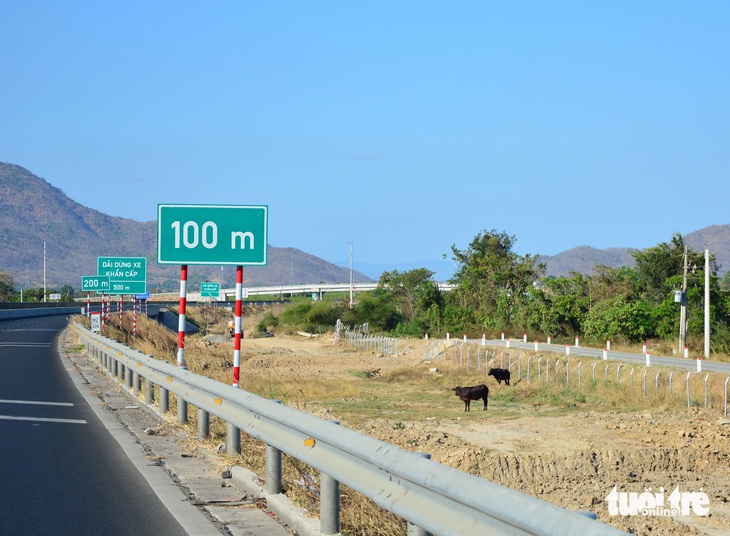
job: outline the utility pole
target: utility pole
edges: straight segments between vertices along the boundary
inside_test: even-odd
[[[43,272],[44,288],[44,292],[43,301],[45,304],[47,295],[46,272],[46,243],[44,240],[43,245]]]
[[[354,290],[353,279],[353,244],[351,240],[349,243],[350,249],[349,248],[350,271],[350,295],[349,304],[351,310],[353,306],[353,294]]]
[[[705,307],[704,330],[704,358],[707,359],[710,357],[710,254],[709,249],[705,249]]]
[[[683,271],[683,279],[681,299],[680,316],[679,339],[679,345],[678,354],[683,355],[686,344],[686,310],[687,298],[686,294],[687,290],[688,262],[688,247],[685,245],[683,263],[684,264]]]

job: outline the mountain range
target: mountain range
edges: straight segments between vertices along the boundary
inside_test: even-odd
[[[82,276],[97,274],[97,257],[147,257],[147,288],[151,291],[173,291],[179,288],[180,267],[156,264],[156,221],[142,222],[107,215],[73,201],[60,190],[21,166],[0,162],[0,271],[10,272],[19,288],[43,286],[44,256],[48,288],[69,285],[79,289]],[[244,286],[286,285],[300,283],[349,283],[349,268],[340,267],[298,249],[268,246],[268,265],[244,267]],[[235,266],[196,266],[189,266],[188,279],[192,289],[201,281],[220,281],[225,288],[235,285]],[[354,282],[370,282],[371,278],[353,271]]]
[[[64,284],[79,289],[82,275],[96,275],[97,257],[147,257],[147,286],[150,291],[173,291],[179,288],[179,267],[156,264],[156,222],[141,222],[107,215],[73,201],[61,190],[21,166],[0,162],[0,271],[10,272],[18,288],[43,286],[44,274],[49,288],[58,288]],[[244,267],[244,286],[274,286],[304,283],[349,283],[350,268],[337,265],[295,248],[269,246],[267,266]],[[539,261],[547,264],[547,275],[562,276],[572,272],[591,273],[596,264],[616,267],[634,264],[628,248],[597,249],[587,246],[580,246],[552,256],[538,256]],[[716,255],[722,274],[730,269],[730,225],[715,225],[684,235],[684,240],[693,250],[700,251],[708,247]],[[453,274],[453,262],[444,260],[387,265],[355,264],[354,282],[370,282],[377,279],[384,271],[398,270],[403,271],[424,267],[434,272],[437,280],[446,281]],[[188,275],[189,283],[195,288],[200,281],[220,281],[224,287],[234,286],[234,266],[190,266]]]

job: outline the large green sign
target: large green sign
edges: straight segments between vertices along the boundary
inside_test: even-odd
[[[141,294],[146,292],[146,257],[98,257],[98,266],[97,271],[99,276],[108,276],[110,285],[109,292],[112,294]]]
[[[240,265],[267,265],[268,221],[268,206],[208,205],[185,205],[159,204],[157,226],[157,262],[161,264]]]

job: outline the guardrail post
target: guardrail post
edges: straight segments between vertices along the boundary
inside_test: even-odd
[[[149,379],[145,379],[146,389],[146,403],[150,405],[154,403],[154,397],[155,399],[154,390],[154,385]]]
[[[161,386],[160,385],[159,390],[160,397],[159,408],[161,413],[167,413],[169,410],[169,391]]]
[[[210,420],[209,413],[201,408],[198,408],[197,424],[197,428],[198,438],[202,439],[206,438],[209,434],[210,424]]]
[[[134,382],[134,374],[132,370],[128,367],[124,366],[125,374],[125,384],[127,388],[132,389]]]
[[[177,405],[177,423],[182,424],[187,423],[188,419],[188,403],[180,395],[176,395]]]
[[[281,451],[274,447],[267,444],[265,449],[266,453],[266,491],[270,494],[280,494],[282,490],[282,478]]]
[[[332,535],[339,534],[340,530],[340,503],[339,482],[324,472],[320,472],[320,531],[322,535]],[[330,421],[333,423],[339,425],[339,421]]]
[[[240,430],[231,423],[227,423],[227,452],[228,456],[233,456],[241,453],[241,434]]]
[[[281,451],[273,446],[267,444],[265,451],[265,472],[266,491],[270,494],[280,494],[282,491],[282,464]],[[275,400],[276,403],[281,404],[281,401]]]
[[[410,522],[407,522],[407,536],[431,536],[431,534],[424,529]],[[424,458],[429,459],[432,457],[429,453],[425,453],[417,452],[415,454]]]
[[[134,393],[136,397],[139,393],[140,393],[142,380],[141,376],[138,372],[134,372],[133,374],[134,382]]]

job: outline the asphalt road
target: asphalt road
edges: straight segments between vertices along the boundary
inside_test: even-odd
[[[661,356],[650,356],[650,365],[658,365],[678,368],[690,371],[697,371],[697,358],[680,358]],[[646,355],[609,351],[605,354],[607,359],[634,363],[642,365],[646,365]],[[594,348],[569,346],[568,351],[570,356],[580,356],[598,358],[603,358],[603,350]],[[702,360],[701,371],[710,371],[730,375],[730,363],[723,363],[710,360]],[[547,344],[539,341],[538,346],[539,351],[550,352],[566,355],[566,345]],[[510,339],[509,348],[516,349],[531,350],[535,349],[534,341],[525,343],[519,340]],[[507,340],[484,340],[485,344],[491,347],[502,347],[507,348]],[[472,339],[467,342],[473,344],[482,344],[482,339]]]
[[[184,514],[170,513],[170,503],[175,504],[174,493],[163,503],[164,493],[153,491],[155,469],[153,462],[137,461],[138,471],[127,456],[131,448],[124,449],[103,423],[99,411],[92,409],[75,385],[57,351],[57,337],[67,323],[66,316],[49,316],[0,322],[0,532],[4,535],[20,534],[87,535],[143,535],[220,534],[217,530],[200,526],[192,529]],[[192,514],[193,526],[201,521]]]

